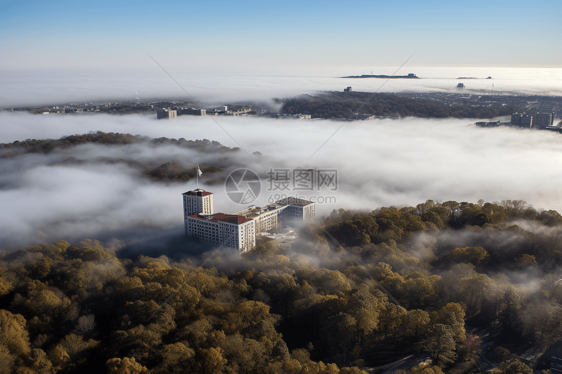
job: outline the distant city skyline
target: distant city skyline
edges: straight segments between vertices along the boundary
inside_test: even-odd
[[[235,2],[219,1],[201,2],[155,1],[79,2],[0,1],[0,48],[3,52],[0,61],[0,69],[82,67],[146,67],[154,64],[146,52],[158,57],[165,66],[202,67],[332,66],[398,66],[415,52],[411,64],[415,66],[467,66],[562,67],[562,50],[559,46],[562,24],[559,19],[562,9],[562,2],[557,0],[473,1],[468,2],[434,1],[356,1],[343,3],[332,1],[241,1]]]

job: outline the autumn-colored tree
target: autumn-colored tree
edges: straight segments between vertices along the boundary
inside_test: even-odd
[[[450,326],[441,324],[437,324],[430,330],[426,339],[421,343],[424,350],[430,353],[435,363],[441,366],[445,366],[454,362],[457,356],[456,352],[456,344],[454,338],[454,334]]]
[[[517,358],[513,358],[504,361],[495,369],[490,372],[493,374],[533,374],[533,369],[532,369],[520,360]]]
[[[203,374],[218,374],[223,373],[228,360],[223,357],[223,351],[220,347],[218,348],[211,348],[202,350],[200,354],[202,358],[200,365]]]
[[[106,364],[108,374],[148,374],[149,372],[146,367],[135,361],[135,358],[129,358],[125,357],[123,358],[113,358],[108,360]]]

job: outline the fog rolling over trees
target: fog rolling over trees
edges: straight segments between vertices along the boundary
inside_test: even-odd
[[[534,206],[562,210],[562,191],[557,187],[562,181],[559,157],[562,147],[559,133],[504,128],[484,129],[471,126],[472,120],[452,119],[434,120],[410,118],[397,121],[385,120],[349,122],[304,165],[304,161],[340,126],[342,122],[321,120],[309,121],[219,117],[220,123],[248,153],[261,152],[261,157],[250,157],[209,118],[186,116],[170,121],[161,121],[142,115],[118,116],[40,116],[0,113],[1,120],[11,124],[9,132],[0,134],[3,144],[0,154],[0,204],[12,214],[0,216],[0,242],[16,247],[64,239],[75,242],[85,238],[97,238],[110,247],[125,245],[148,232],[182,230],[181,193],[197,186],[193,177],[197,160],[205,172],[199,186],[214,192],[216,208],[231,213],[242,208],[228,200],[223,188],[225,177],[235,168],[246,167],[256,171],[263,178],[263,191],[255,204],[264,205],[273,191],[267,191],[267,174],[271,168],[329,168],[338,170],[339,189],[324,195],[335,197],[332,204],[317,204],[317,216],[326,216],[335,208],[353,209],[417,203],[428,199],[464,201],[522,199]],[[203,139],[209,139],[209,148],[201,148]],[[105,134],[119,134],[114,136],[96,135],[98,130]],[[124,243],[111,243],[112,238]]]
[[[362,373],[364,368],[381,365],[409,354],[429,356],[431,364],[407,370],[412,373],[462,373],[475,368],[482,349],[498,364],[494,374],[531,371],[518,357],[524,350],[539,353],[562,336],[562,285],[560,281],[562,216],[555,211],[539,211],[520,201],[465,203],[428,201],[416,206],[379,208],[367,213],[337,209],[323,223],[311,225],[302,230],[300,240],[282,250],[274,240],[260,244],[255,251],[243,256],[227,250],[209,252],[199,257],[172,261],[167,256],[121,258],[95,240],[86,240],[72,245],[64,240],[5,252],[0,256],[0,337],[1,372],[42,373],[72,372],[145,373],[189,372],[198,373]],[[475,328],[489,333],[483,346],[481,338],[470,333]],[[339,245],[326,236],[326,231],[336,239]]]
[[[6,372],[82,372],[307,373],[356,373],[409,355],[432,360],[428,366],[411,368],[411,373],[463,373],[474,369],[482,349],[498,366],[498,374],[530,370],[519,357],[527,351],[539,354],[560,337],[560,248],[561,218],[558,213],[560,136],[547,132],[476,128],[459,119],[432,120],[414,119],[349,123],[318,152],[305,167],[338,169],[337,204],[317,204],[318,224],[304,228],[294,243],[263,242],[248,257],[223,249],[214,252],[180,240],[182,229],[181,193],[196,187],[193,177],[197,162],[204,171],[200,186],[215,193],[215,210],[236,211],[241,207],[227,200],[222,182],[234,168],[249,167],[265,179],[270,168],[298,168],[342,123],[334,121],[284,121],[241,118],[220,118],[221,123],[251,156],[220,133],[208,141],[209,125],[204,118],[161,121],[134,115],[95,122],[89,117],[2,115],[13,122],[18,141],[5,141],[0,148],[0,204],[9,214],[0,215],[0,285],[1,321],[0,358]],[[261,206],[270,195],[265,191],[255,203]],[[37,130],[42,137],[21,136]],[[68,128],[80,130],[68,136]]]

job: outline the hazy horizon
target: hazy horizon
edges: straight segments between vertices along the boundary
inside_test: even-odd
[[[321,91],[341,91],[344,87],[352,86],[355,91],[376,92],[459,92],[456,88],[457,82],[464,82],[466,87],[461,93],[474,94],[513,94],[562,96],[562,68],[434,67],[430,68],[405,65],[396,74],[402,75],[413,73],[422,79],[409,80],[359,79],[343,79],[342,76],[369,74],[393,74],[399,68],[390,66],[372,67],[367,66],[357,67],[348,66],[328,68],[224,69],[217,71],[211,68],[197,69],[170,67],[164,67],[195,100],[205,105],[221,105],[238,102],[269,101],[274,98],[289,97]],[[92,69],[80,68],[66,69],[30,70],[0,69],[0,85],[5,88],[0,93],[0,108],[23,106],[52,105],[74,102],[105,101],[126,101],[164,98],[191,101],[190,97],[155,63],[152,67],[140,68],[102,68]],[[475,77],[480,79],[459,80],[458,77]]]

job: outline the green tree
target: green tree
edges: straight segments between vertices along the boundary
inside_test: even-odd
[[[429,332],[427,338],[422,342],[422,346],[425,351],[429,352],[434,362],[441,366],[443,366],[454,363],[457,357],[456,351],[456,346],[453,329],[450,326],[442,324],[436,324]]]

